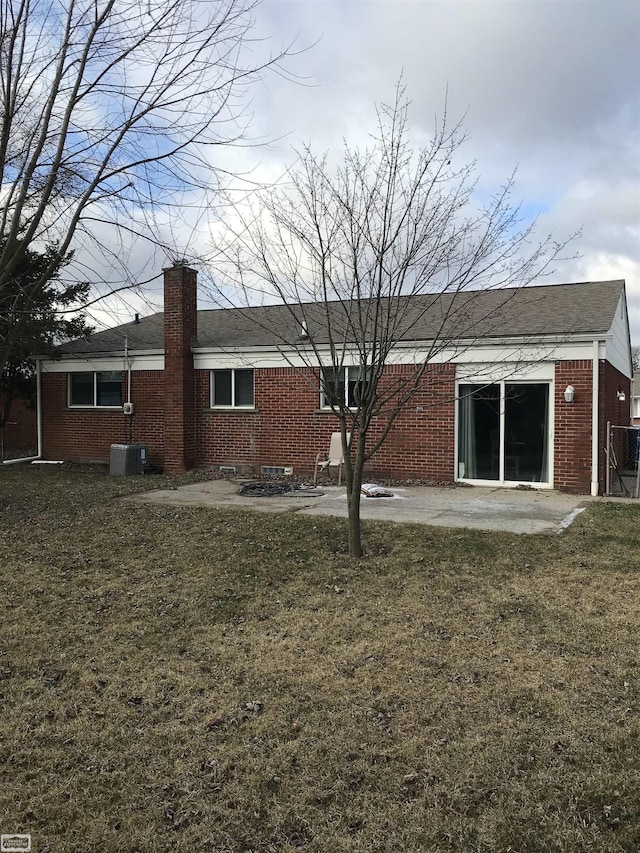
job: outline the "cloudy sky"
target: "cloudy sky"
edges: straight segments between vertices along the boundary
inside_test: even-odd
[[[248,169],[256,179],[276,180],[295,159],[294,148],[308,141],[316,151],[338,150],[344,137],[352,144],[365,141],[374,116],[374,103],[391,99],[401,73],[411,102],[410,122],[416,134],[428,134],[448,92],[448,107],[451,118],[465,117],[468,159],[475,159],[485,188],[497,187],[518,167],[516,191],[527,212],[539,211],[540,235],[550,231],[560,240],[582,228],[582,237],[574,246],[580,257],[557,265],[552,282],[626,278],[633,340],[640,344],[640,2],[636,0],[412,0],[265,0],[256,11],[256,35],[269,39],[274,49],[292,42],[306,50],[288,60],[287,67],[301,82],[269,74],[251,90],[252,135],[272,142],[263,148],[228,154],[230,166]]]

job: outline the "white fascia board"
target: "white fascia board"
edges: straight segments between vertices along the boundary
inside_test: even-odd
[[[94,354],[70,356],[56,360],[41,360],[42,369],[43,373],[66,373],[96,371],[111,371],[126,370],[130,366],[132,370],[147,371],[164,370],[164,355],[156,351],[150,351],[144,352],[140,351],[130,352],[125,360],[124,353],[111,353],[103,355]]]
[[[565,361],[570,360],[591,360],[593,353],[593,343],[589,341],[564,341],[560,343],[545,342],[540,344],[522,343],[496,343],[470,347],[448,348],[436,354],[429,360],[433,363],[446,363],[465,364],[472,363],[511,364]],[[417,349],[415,352],[419,359],[421,352]],[[604,358],[604,346],[602,356]],[[428,351],[424,351],[425,357]]]
[[[601,356],[604,357],[604,341],[603,336],[581,335],[579,336],[542,336],[538,338],[494,338],[473,342],[448,342],[440,346],[436,345],[429,361],[433,363],[448,363],[489,362],[493,363],[516,362],[536,362],[541,360],[556,361],[560,360],[591,359],[593,354],[593,340],[603,341]],[[397,345],[392,359],[393,363],[404,363],[408,361],[406,356],[409,351],[417,363],[429,356],[430,343],[417,342]]]
[[[534,341],[530,339],[511,339],[499,338],[471,344],[451,344],[442,348],[432,347],[429,342],[401,342],[396,345],[386,361],[391,364],[420,364],[427,360],[431,363],[479,364],[532,363],[547,361],[591,359],[593,354],[593,340],[603,339],[582,335],[573,339],[547,337]],[[301,368],[318,365],[318,358],[312,349],[256,347],[236,348],[193,348],[195,369],[226,369],[248,367],[259,369],[290,367]],[[357,349],[346,347],[342,363],[346,366],[359,366],[360,360]],[[328,365],[332,363],[328,347],[317,347],[323,364]],[[601,358],[605,357],[604,342],[601,347]]]
[[[553,382],[555,375],[555,365],[553,361],[542,361],[531,363],[523,362],[483,363],[479,362],[475,363],[458,364],[456,368],[456,381],[474,384],[490,384],[501,381],[514,382]]]
[[[227,348],[193,349],[195,369],[209,370],[214,369],[248,368],[263,369],[288,367],[301,368],[318,365],[318,358],[312,349],[306,350],[295,348],[289,350],[267,347]],[[344,365],[355,365],[359,362],[352,356],[344,359]],[[331,359],[327,348],[324,364],[331,365]]]

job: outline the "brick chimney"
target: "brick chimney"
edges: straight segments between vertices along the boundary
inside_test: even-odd
[[[195,464],[195,398],[193,357],[190,345],[197,339],[197,301],[196,296],[197,272],[182,263],[164,269],[164,347],[165,355],[164,374],[165,396],[164,431],[164,470],[169,473],[183,473]]]

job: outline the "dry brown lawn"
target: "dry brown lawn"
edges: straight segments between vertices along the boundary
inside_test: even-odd
[[[151,853],[200,850],[227,853],[459,851],[463,853],[637,853],[640,849],[639,629],[640,507],[611,503],[593,505],[562,535],[525,536],[403,525],[365,525],[367,557],[357,562],[344,555],[345,527],[339,519],[132,505],[114,499],[119,493],[166,484],[167,478],[114,479],[97,470],[16,467],[0,469],[0,833],[31,833],[34,851],[45,853]]]

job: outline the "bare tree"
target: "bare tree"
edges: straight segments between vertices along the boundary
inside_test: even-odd
[[[15,289],[16,276],[30,247],[39,250],[55,245],[59,253],[42,276],[43,285],[74,242],[76,259],[92,249],[101,256],[133,234],[153,241],[155,224],[163,216],[176,220],[195,197],[202,209],[215,206],[211,194],[216,188],[217,174],[211,159],[212,148],[242,139],[244,118],[241,104],[245,88],[267,68],[279,69],[286,50],[257,61],[248,49],[256,0],[22,0],[2,0],[0,7],[0,97],[3,105],[0,123],[0,291]],[[21,331],[16,324],[0,340],[0,374]],[[109,261],[119,261],[117,250]]]
[[[640,346],[636,345],[631,346],[632,366],[634,373],[635,373],[640,371]]]
[[[283,355],[294,366],[304,365],[306,375],[319,386],[338,421],[342,436],[349,514],[349,554],[362,556],[360,501],[364,465],[379,451],[400,412],[425,383],[438,381],[426,368],[444,349],[461,351],[497,323],[514,291],[504,287],[524,287],[541,274],[562,248],[550,238],[532,244],[532,226],[522,226],[518,207],[511,204],[512,178],[484,206],[476,207],[474,165],[458,165],[464,137],[460,124],[450,127],[444,117],[427,145],[415,150],[410,143],[407,102],[399,85],[393,105],[377,109],[377,131],[369,150],[352,149],[346,143],[342,160],[335,171],[330,169],[328,156],[316,157],[308,147],[303,149],[289,187],[261,194],[261,208],[238,214],[241,223],[223,251],[232,271],[224,286],[218,285],[217,299],[225,304],[255,304],[257,297],[286,304],[297,333],[281,327],[269,328]],[[412,366],[401,371],[388,370],[395,357],[415,339],[424,337],[425,327],[430,334],[414,352]],[[479,313],[477,291],[489,288],[497,290],[490,313]],[[252,314],[268,323],[269,312]]]

